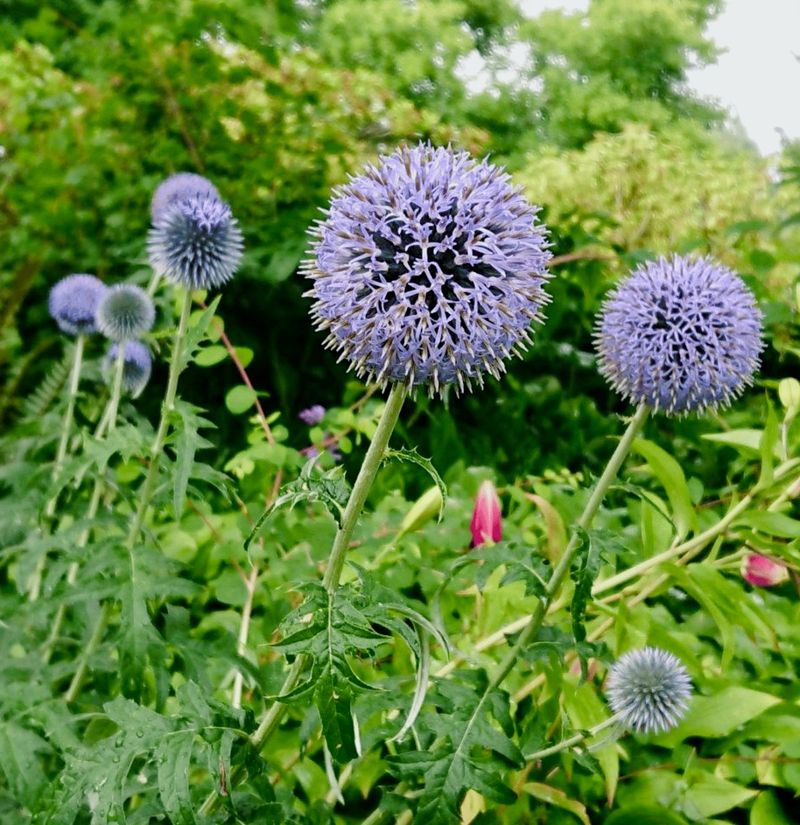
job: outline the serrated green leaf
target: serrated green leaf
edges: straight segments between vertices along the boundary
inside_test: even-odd
[[[194,747],[195,733],[191,731],[180,731],[164,737],[156,748],[155,757],[158,768],[157,772],[159,795],[165,810],[174,825],[192,825],[196,822],[189,785],[189,770]]]
[[[418,465],[427,472],[440,492],[441,500],[438,517],[438,521],[441,521],[447,501],[447,490],[446,485],[430,460],[418,454],[416,449],[409,450],[405,449],[387,449],[384,454],[381,460],[382,465],[393,460],[412,463]]]
[[[0,722],[0,769],[14,798],[22,805],[32,809],[47,781],[38,757],[38,753],[47,753],[52,749],[40,736],[12,721]]]
[[[342,764],[356,758],[358,754],[353,721],[352,700],[352,691],[348,682],[338,678],[335,667],[328,667],[316,683],[314,694],[314,700],[319,712],[326,743],[332,758],[336,764]]]
[[[585,806],[576,800],[570,799],[564,791],[542,783],[524,783],[523,790],[535,798],[573,814],[585,825],[591,825]]]
[[[182,350],[177,366],[179,373],[183,371],[194,359],[198,348],[206,336],[209,327],[221,299],[221,295],[218,295],[199,316],[193,316],[186,333]]]
[[[178,399],[175,403],[175,409],[172,417],[173,423],[173,444],[176,454],[173,488],[173,504],[176,518],[180,519],[184,507],[189,479],[192,473],[195,455],[197,450],[213,446],[210,442],[199,434],[200,429],[214,426],[211,422],[199,415],[199,408]]]

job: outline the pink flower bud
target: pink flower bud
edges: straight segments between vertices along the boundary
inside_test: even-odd
[[[499,542],[502,537],[501,514],[500,502],[494,484],[487,479],[480,486],[476,499],[470,526],[472,537],[472,548],[478,547],[487,542]]]
[[[771,587],[782,583],[789,579],[789,574],[785,565],[760,554],[749,554],[743,561],[741,568],[741,574],[745,580],[753,586],[762,587]]]

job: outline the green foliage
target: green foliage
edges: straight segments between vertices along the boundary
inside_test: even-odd
[[[7,238],[0,248],[0,418],[0,822],[346,823],[403,816],[432,823],[483,822],[788,822],[800,784],[797,615],[799,427],[791,376],[799,354],[800,145],[787,145],[775,172],[721,125],[718,111],[685,92],[686,68],[716,54],[703,29],[718,9],[711,0],[596,0],[581,15],[552,12],[527,20],[513,2],[485,0],[324,0],[37,3],[21,0],[0,16],[0,206]],[[551,228],[556,261],[547,318],[530,353],[481,394],[458,399],[410,398],[349,546],[340,587],[320,584],[359,464],[385,405],[323,352],[308,321],[297,267],[307,247],[307,228],[347,174],[404,139],[452,143],[506,161]],[[547,592],[547,583],[622,427],[613,412],[624,412],[596,374],[591,339],[594,312],[613,279],[653,253],[711,252],[744,274],[764,310],[768,345],[758,386],[731,409],[702,420],[651,419],[570,566],[569,578],[499,686],[494,677]],[[101,343],[89,339],[67,460],[54,468],[72,350],[46,317],[46,289],[73,270],[146,284],[145,240],[151,191],[166,174],[185,168],[212,177],[240,221],[247,244],[242,272],[213,303],[198,293],[179,367],[182,376],[143,529],[126,547],[149,468],[180,296],[159,285],[153,381],[138,400],[123,398],[113,432],[97,434],[110,393],[100,378]],[[690,671],[696,696],[678,728],[652,738],[611,730],[533,761],[524,759],[608,719],[604,681],[613,658],[648,643],[674,652]],[[496,478],[504,508],[502,542],[469,549],[469,523],[478,486]],[[755,590],[739,571],[749,553],[762,553],[790,569],[787,583]],[[301,427],[295,413],[315,402],[328,407],[319,425]],[[275,707],[283,713],[264,744],[255,735]],[[39,597],[27,596],[37,570],[43,571]],[[296,666],[301,676],[290,690],[281,687]]]

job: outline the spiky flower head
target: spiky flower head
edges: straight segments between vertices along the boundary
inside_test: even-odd
[[[149,347],[138,341],[133,340],[125,342],[123,357],[123,363],[122,386],[123,390],[134,398],[139,396],[149,381],[152,369],[152,359]],[[102,361],[102,372],[106,381],[111,381],[114,373],[114,369],[119,350],[119,345],[115,343],[108,350]]]
[[[151,214],[154,224],[166,210],[177,202],[199,195],[219,199],[219,193],[215,186],[205,177],[192,173],[183,172],[175,174],[164,180],[155,190],[151,203]]]
[[[669,415],[683,415],[727,405],[751,382],[763,348],[761,317],[753,295],[737,275],[712,259],[675,256],[649,262],[639,267],[612,291],[602,306],[595,333],[601,372],[621,395],[634,404],[646,404]]]
[[[151,329],[155,318],[155,308],[149,295],[140,287],[129,284],[118,284],[109,288],[97,308],[96,319],[97,327],[105,336],[114,341],[128,340],[139,337]]]
[[[611,708],[624,725],[639,732],[664,732],[676,726],[685,713],[692,690],[691,682],[687,671],[678,658],[664,650],[653,647],[646,647],[625,653],[611,668],[607,684],[607,694]]]
[[[315,299],[311,311],[317,328],[329,332],[324,345],[339,351],[358,375],[378,383],[399,382],[412,387],[426,384],[431,395],[454,383],[458,392],[476,382],[481,385],[484,371],[496,377],[505,369],[504,360],[530,343],[531,321],[542,321],[541,309],[549,299],[543,288],[547,279],[546,264],[550,256],[544,225],[534,223],[538,209],[528,203],[503,170],[459,151],[424,144],[402,147],[335,191],[326,218],[313,229],[316,239],[311,256],[302,266],[313,285],[307,295]]]
[[[72,335],[93,333],[97,331],[95,316],[98,305],[107,291],[107,287],[95,276],[87,274],[73,274],[62,279],[55,284],[49,293],[48,306],[50,314],[63,332]]]
[[[214,196],[199,194],[175,202],[155,219],[148,237],[148,249],[151,264],[156,272],[163,275],[170,281],[187,289],[210,289],[220,287],[233,277],[242,257],[243,238],[229,206]]]

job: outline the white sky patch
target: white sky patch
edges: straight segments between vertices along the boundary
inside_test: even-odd
[[[724,10],[709,27],[708,34],[723,51],[716,64],[689,71],[688,78],[690,87],[701,96],[714,98],[740,120],[746,132],[764,155],[780,151],[782,135],[789,139],[800,139],[800,59],[800,0],[727,0]],[[547,9],[562,9],[566,11],[586,11],[590,0],[518,0],[525,14],[535,16]]]

